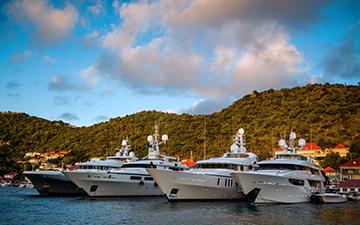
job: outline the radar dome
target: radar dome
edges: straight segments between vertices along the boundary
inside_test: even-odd
[[[238,152],[239,150],[239,146],[234,143],[235,144],[232,144],[230,148],[231,152]]]
[[[238,131],[239,134],[244,134],[244,129],[242,128],[241,127]]]
[[[167,134],[163,134],[162,137],[162,141],[166,141],[165,142],[169,140],[167,139],[169,139]]]
[[[282,140],[279,140],[279,146],[281,147],[285,147],[286,145],[286,143],[284,139],[280,139]]]
[[[147,138],[147,140],[149,143],[153,143],[154,141],[154,137],[151,135],[150,134]]]
[[[127,145],[127,141],[126,140],[122,140],[122,146],[126,146]]]
[[[306,145],[306,141],[303,139],[299,139],[298,144],[300,147],[304,147]]]
[[[130,152],[129,155],[131,157],[135,157],[135,153],[134,152]]]

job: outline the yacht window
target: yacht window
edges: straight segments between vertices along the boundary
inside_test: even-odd
[[[145,177],[144,180],[153,181],[153,178],[151,177]]]
[[[304,186],[304,180],[295,179],[291,179],[290,177],[289,182],[292,184],[298,186]]]
[[[220,182],[220,178],[218,178],[217,183],[218,186]]]
[[[195,168],[210,169],[227,169],[236,170],[238,169],[238,165],[234,164],[220,163],[200,163],[196,164]]]
[[[270,164],[259,164],[259,167],[255,169],[258,170],[308,170],[309,168],[304,166],[291,164],[278,164],[272,163]]]
[[[125,164],[121,166],[123,167],[121,168],[150,168],[150,164]]]
[[[140,180],[143,178],[140,176],[130,176],[130,180]]]
[[[312,180],[308,179],[310,180],[308,180],[311,187],[316,187],[320,188],[321,186],[321,182],[320,181]]]

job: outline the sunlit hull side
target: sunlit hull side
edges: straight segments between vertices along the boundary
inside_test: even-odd
[[[153,180],[147,180],[152,177],[147,174],[142,174],[112,173],[102,172],[92,173],[76,171],[71,172],[65,172],[64,174],[77,185],[83,189],[89,196],[94,197],[114,197],[137,196],[159,196],[163,195],[163,193]],[[141,180],[131,180],[130,177],[132,176],[141,177]]]
[[[28,178],[37,190],[40,195],[85,195],[85,193],[82,189],[77,186],[69,179],[65,176],[59,171],[24,171],[24,175]]]
[[[169,170],[147,169],[150,175],[154,178],[155,182],[159,185],[161,189],[166,195],[169,201],[190,200],[217,200],[240,199],[244,197],[242,193],[238,191],[239,187],[235,182],[230,175],[226,176],[222,175],[193,173],[192,171],[173,171]]]
[[[317,190],[307,185],[301,186],[294,185],[289,182],[289,178],[299,177],[299,174],[292,176],[293,174],[270,173],[248,172],[237,172],[232,174],[235,180],[240,183],[242,187],[245,194],[247,194],[251,191],[256,188],[260,189],[260,192],[256,198],[254,203],[293,203],[310,202],[310,198],[312,194],[319,190]],[[307,174],[303,174],[302,179],[306,179]]]

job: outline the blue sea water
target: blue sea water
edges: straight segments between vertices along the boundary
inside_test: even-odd
[[[163,197],[96,199],[90,199],[86,197],[42,197],[38,195],[35,189],[5,188],[0,188],[0,225],[15,224],[24,224],[28,225],[39,224],[139,224],[157,225],[166,224],[172,225],[181,224],[191,225],[200,224],[221,224],[225,225],[240,224],[289,224],[293,225],[300,224],[360,224],[360,202],[349,202],[342,204],[317,205],[309,203],[303,204],[277,205],[262,205],[250,207],[244,202],[227,201],[207,202],[169,202]]]

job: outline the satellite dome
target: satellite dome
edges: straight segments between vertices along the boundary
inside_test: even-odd
[[[242,128],[241,127],[238,131],[238,133],[242,135],[243,133],[244,135],[244,129]]]
[[[284,139],[280,139],[282,140],[279,140],[279,146],[281,147],[285,147],[286,145],[286,143]]]
[[[151,135],[150,134],[147,138],[147,140],[149,143],[153,143],[154,141],[154,137]]]
[[[122,140],[122,146],[126,146],[127,145],[127,141],[126,140]]]
[[[231,152],[238,152],[239,150],[239,146],[234,143],[235,144],[232,144],[230,148]]]
[[[306,143],[305,139],[299,139],[298,144],[300,147],[304,147],[306,144]]]
[[[162,141],[166,141],[165,142],[169,140],[167,139],[169,139],[167,134],[163,134],[162,137]]]
[[[131,157],[135,157],[135,153],[134,152],[130,152],[129,155]]]

